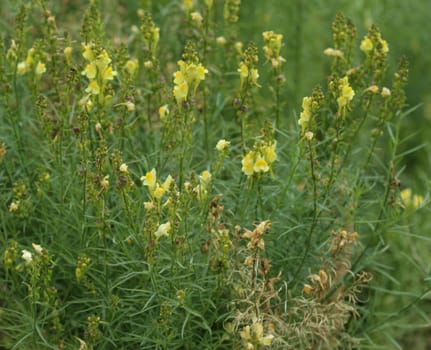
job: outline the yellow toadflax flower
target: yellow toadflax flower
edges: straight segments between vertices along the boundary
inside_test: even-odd
[[[117,74],[117,72],[113,70],[112,66],[110,65],[109,64],[102,72],[102,79],[106,81],[110,81],[114,79],[114,78]]]
[[[254,172],[254,152],[249,152],[243,157],[242,162],[242,171],[245,175],[250,176],[252,176]]]
[[[203,21],[203,18],[199,11],[195,11],[190,14],[191,18],[191,20],[199,26],[201,26]]]
[[[269,166],[265,158],[260,155],[258,155],[255,162],[254,161],[253,170],[255,173],[264,172],[268,172],[269,170]]]
[[[34,243],[32,243],[32,246],[35,251],[39,254],[41,255],[42,254],[44,249],[43,248],[41,245]]]
[[[95,81],[93,80],[92,82],[91,80],[88,86],[85,91],[86,92],[90,94],[97,95],[100,93],[100,88],[99,84]]]
[[[41,76],[42,74],[46,72],[46,65],[44,63],[38,62],[35,69],[35,73],[37,76]]]
[[[156,238],[160,238],[162,236],[169,236],[168,234],[171,230],[171,226],[170,222],[166,222],[166,223],[159,225],[158,229],[157,230],[154,234]]]
[[[139,65],[137,59],[131,59],[127,61],[124,67],[127,72],[131,75],[134,75]]]
[[[126,163],[122,163],[119,168],[119,171],[123,173],[128,174],[129,170],[128,172],[128,165]]]
[[[89,79],[95,79],[97,74],[97,69],[95,65],[91,63],[90,63],[88,64],[87,64],[84,70],[81,74],[85,76]]]
[[[188,87],[187,82],[183,81],[183,82],[175,86],[173,90],[173,93],[178,105],[181,106],[182,103],[187,100],[188,91]]]
[[[307,129],[312,114],[311,109],[312,98],[307,96],[303,98],[302,105],[303,110],[300,115],[300,117],[298,121],[298,123],[301,127],[302,134]]]
[[[160,106],[159,111],[160,120],[164,121],[163,120],[169,115],[169,108],[167,104]]]
[[[82,55],[87,61],[92,61],[94,58],[94,54],[93,50],[94,48],[94,44],[92,43],[83,43],[81,44],[83,52]]]
[[[155,188],[156,190],[156,185],[157,177],[156,170],[153,168],[152,170],[146,173],[146,175],[141,177],[141,181],[143,182],[143,185],[148,187],[151,195],[153,195]]]
[[[353,98],[355,94],[354,90],[352,88],[349,84],[349,83],[347,75],[340,80],[339,92],[340,90],[340,95],[337,100],[337,102],[340,108],[347,106],[349,103]]]
[[[364,53],[368,53],[372,51],[373,49],[373,43],[371,39],[367,36],[366,35],[362,41],[361,40],[360,48]]]
[[[403,190],[400,193],[401,198],[405,207],[412,209],[416,209],[420,208],[424,200],[423,196],[419,195],[413,194],[411,189],[407,188]]]
[[[73,50],[72,47],[68,46],[69,47],[64,48],[63,52],[66,57],[70,57],[72,53]]]
[[[216,150],[220,152],[226,149],[230,146],[230,142],[225,140],[226,139],[222,139],[218,141],[216,146]]]
[[[9,208],[9,212],[14,212],[18,210],[19,209],[20,201],[18,200],[16,201],[14,201],[10,203]]]
[[[343,52],[341,50],[330,48],[328,48],[324,50],[324,54],[328,56],[336,57],[340,57],[340,58],[344,56]]]
[[[26,264],[30,264],[32,261],[33,260],[32,253],[26,250],[22,250],[22,258],[25,262]]]
[[[21,62],[17,64],[17,72],[19,75],[23,75],[24,74],[28,71],[28,67],[26,63],[25,62]]]

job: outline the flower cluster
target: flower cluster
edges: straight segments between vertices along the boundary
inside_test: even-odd
[[[155,24],[150,14],[145,12],[142,17],[142,24],[140,28],[143,38],[144,43],[154,57],[156,53],[160,37],[160,30]]]
[[[341,50],[332,48],[326,48],[323,53],[327,56],[333,57],[337,57],[341,58],[345,55],[344,54]]]
[[[262,322],[258,320],[254,320],[253,324],[250,326],[244,326],[240,332],[240,336],[243,343],[245,347],[245,349],[250,350],[259,349],[261,345],[266,346],[271,345],[274,339],[274,335],[270,333],[264,336],[264,328]]]
[[[339,97],[337,98],[337,102],[340,109],[342,108],[346,108],[355,95],[353,88],[349,85],[349,81],[347,76],[344,77],[339,80],[339,88],[338,86],[339,93]]]
[[[111,59],[105,49],[98,50],[94,43],[88,43],[86,44],[82,44],[83,53],[82,54],[85,60],[88,62],[81,74],[87,77],[89,83],[85,91],[88,93],[87,99],[87,107],[91,106],[91,101],[90,96],[98,95],[103,96],[108,82],[113,80],[117,73],[113,68],[111,63]]]
[[[301,127],[301,134],[305,135],[307,139],[312,139],[313,137],[314,126],[312,123],[312,116],[318,111],[322,104],[324,100],[324,95],[320,87],[315,87],[312,92],[312,95],[304,97],[302,101],[302,111],[299,118],[298,123]]]
[[[35,75],[40,77],[42,74],[46,72],[46,64],[41,61],[42,59],[42,54],[32,47],[28,50],[26,59],[23,61],[18,63],[17,66],[17,73],[22,75],[30,71],[33,71]]]
[[[255,145],[253,150],[248,152],[242,159],[242,171],[245,175],[249,176],[253,176],[255,174],[264,173],[268,172],[271,168],[272,163],[277,160],[276,147],[276,142],[274,141],[270,143],[268,142],[260,142]]]
[[[148,187],[152,199],[156,199],[157,201],[161,200],[163,196],[169,189],[174,180],[170,174],[163,183],[157,180],[157,174],[154,168],[152,170],[146,173],[146,175],[141,177],[141,182],[142,180],[143,185]]]
[[[211,182],[212,176],[210,172],[208,170],[204,170],[199,177],[199,183],[193,190],[194,193],[196,193],[198,200],[205,200],[207,197],[208,192],[208,188]]]
[[[406,188],[401,191],[400,194],[402,201],[402,202],[401,206],[410,209],[419,209],[424,201],[424,197],[421,195],[413,194],[411,189],[410,188]]]
[[[201,81],[205,79],[205,75],[208,71],[201,63],[187,62],[183,60],[179,60],[178,65],[180,69],[174,73],[174,82],[175,86],[173,92],[175,99],[180,107],[184,101],[187,101],[190,89],[192,91],[191,95],[195,95],[198,87]]]
[[[239,10],[240,8],[241,0],[228,0],[225,2],[224,9],[224,19],[226,23],[234,23],[238,22],[239,16]]]
[[[302,134],[307,129],[312,115],[312,107],[311,109],[312,102],[312,98],[307,96],[303,98],[302,105],[302,111],[299,118],[298,123],[301,127]]]
[[[378,50],[381,54],[386,55],[389,51],[389,49],[387,41],[381,38],[381,36],[380,32],[376,32],[374,36],[372,35],[366,35],[361,42],[360,47],[361,51],[362,51],[367,55],[371,55],[372,51],[374,50]]]
[[[262,33],[265,45],[263,48],[265,56],[267,61],[271,62],[272,66],[275,68],[279,67],[286,60],[280,55],[280,51],[282,44],[283,34],[276,34],[272,31],[266,31]]]
[[[162,236],[168,236],[171,229],[172,228],[170,222],[167,222],[163,224],[160,224],[154,234],[154,236],[158,239]]]
[[[32,252],[29,251],[24,249],[23,251],[22,249],[22,259],[26,262],[24,263],[28,264],[32,263],[33,259],[33,255]],[[44,250],[39,244],[32,243],[32,246],[35,251],[38,255],[42,255]]]
[[[255,86],[260,87],[257,81],[259,77],[258,69],[254,67],[258,61],[257,48],[254,43],[251,43],[244,53],[243,58],[239,65],[238,71],[240,75],[240,79],[241,89],[242,89],[248,86]]]

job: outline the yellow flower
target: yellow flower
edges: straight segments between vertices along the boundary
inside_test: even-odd
[[[422,204],[424,200],[424,199],[422,195],[416,195],[416,193],[413,197],[412,202],[412,204],[415,209],[419,208]]]
[[[94,62],[100,71],[104,71],[106,68],[111,62],[109,55],[105,49],[103,49],[94,61]]]
[[[146,173],[146,175],[141,177],[141,181],[143,182],[143,185],[148,187],[151,194],[153,194],[154,191],[156,187],[156,182],[157,178],[156,171],[154,168],[152,170]]]
[[[119,171],[126,174],[129,172],[128,169],[128,165],[126,163],[122,163],[119,168]]]
[[[23,62],[18,63],[17,66],[17,73],[21,75],[26,73],[28,69],[26,62],[23,61]]]
[[[173,93],[178,105],[182,106],[180,105],[187,99],[188,91],[188,87],[187,82],[184,81],[178,85],[175,86],[173,90]]]
[[[113,80],[114,78],[117,74],[117,72],[113,70],[111,65],[109,65],[103,70],[102,77],[103,80],[108,81]]]
[[[44,63],[38,62],[35,69],[35,74],[39,76],[46,72],[46,65]]]
[[[226,149],[230,146],[230,142],[225,140],[226,139],[222,139],[218,141],[216,146],[216,150],[220,152]]]
[[[200,12],[196,11],[190,14],[191,18],[191,20],[197,24],[199,26],[201,26],[203,21],[203,18]]]
[[[263,154],[264,158],[268,164],[272,164],[273,162],[277,160],[276,147],[276,142],[274,142],[269,146],[265,146],[262,151],[263,151]]]
[[[268,172],[269,170],[269,166],[266,160],[259,154],[253,166],[253,171],[257,173],[262,172]]]
[[[235,48],[238,54],[241,54],[242,52],[243,46],[244,46],[242,42],[236,42],[234,45]]]
[[[72,47],[68,47],[70,46],[66,47],[63,51],[64,55],[67,57],[69,57],[72,53],[72,49],[73,51]]]
[[[381,48],[382,53],[386,54],[390,51],[389,50],[388,44],[386,40],[382,39],[380,42],[381,46],[382,44],[382,50]]]
[[[183,0],[183,4],[184,8],[186,11],[190,11],[193,7],[193,0]]]
[[[371,40],[368,36],[365,36],[360,45],[360,48],[363,52],[368,53],[373,50],[373,44]]]
[[[101,181],[100,183],[102,187],[106,189],[107,188],[108,188],[110,184],[108,178],[109,180],[109,175],[106,175]]]
[[[339,86],[340,91],[340,95],[337,100],[339,107],[344,107],[348,105],[348,104],[353,98],[355,94],[354,90],[352,88],[349,84],[348,77],[346,76],[340,80],[340,88]]]
[[[144,67],[147,69],[151,69],[153,66],[153,64],[151,60],[148,60],[144,62]]]
[[[35,251],[39,254],[42,254],[44,249],[43,249],[41,245],[33,243],[32,242],[32,246]]]
[[[31,263],[33,259],[32,258],[32,253],[26,250],[22,250],[22,259],[27,263],[25,264],[29,264]]]
[[[247,66],[244,62],[241,62],[239,67],[237,71],[241,74],[240,75],[241,86],[243,86],[244,83],[248,77],[249,73],[249,70]]]
[[[370,92],[376,94],[379,92],[379,87],[376,85],[372,85],[370,86],[363,91],[368,92]]]
[[[168,234],[171,230],[171,226],[170,222],[166,222],[166,223],[159,225],[159,226],[156,232],[154,233],[155,237],[159,238],[162,236],[168,236]]]
[[[157,183],[156,186],[156,187],[154,191],[153,196],[158,200],[160,200],[163,196],[165,194],[165,190],[161,185],[160,187]]]
[[[86,44],[82,43],[83,54],[82,52],[82,54],[84,58],[88,61],[92,61],[94,59],[94,55],[93,51],[94,45],[93,43],[88,43]]]
[[[224,38],[226,37],[220,36],[216,38],[216,43],[221,46],[224,46],[226,44],[227,40]]]
[[[242,160],[242,173],[243,171],[245,175],[249,176],[253,175],[254,169],[254,159],[253,161],[254,153],[252,152],[250,152],[246,154]]]
[[[344,56],[343,52],[337,49],[329,48],[328,48],[324,50],[324,54],[328,56],[337,57],[342,57]]]
[[[258,87],[260,87],[260,86],[257,82],[257,81],[259,77],[258,70],[256,69],[251,69],[250,74],[250,80],[252,84]]]
[[[91,80],[86,90],[84,91],[90,94],[97,95],[100,93],[100,88],[98,84],[94,79],[92,82]]]
[[[247,340],[246,341],[251,339],[250,328],[250,326],[245,326],[245,328],[244,326],[240,332],[240,336],[243,340]]]
[[[125,105],[126,105],[127,111],[129,111],[130,112],[135,110],[135,104],[133,102],[129,101],[127,101]]]
[[[33,62],[33,56],[35,52],[35,49],[34,48],[30,48],[28,51],[27,56],[25,61],[28,66],[30,66]]]
[[[274,335],[271,334],[260,338],[259,340],[259,344],[262,345],[266,346],[267,345],[271,345],[274,339]]]
[[[18,210],[19,209],[20,201],[18,200],[19,201],[14,201],[10,203],[9,208],[9,212],[14,212]]]
[[[166,117],[167,116],[169,115],[169,109],[167,104],[166,104],[162,106],[160,106],[159,111],[159,115],[161,120],[163,121]]]
[[[168,175],[168,176],[165,180],[162,185],[162,188],[166,191],[168,191],[171,185],[174,180],[171,175]]]
[[[91,79],[95,79],[97,73],[97,69],[95,65],[91,63],[90,63],[88,64],[87,64],[84,70],[81,74],[86,76],[87,78],[91,80]]]
[[[208,170],[204,170],[199,177],[201,184],[205,187],[210,183],[211,179],[211,174]]]
[[[131,75],[133,75],[136,71],[138,67],[138,60],[136,59],[130,59],[132,60],[128,60],[125,65],[125,70]]]
[[[262,337],[263,335],[263,326],[261,322],[257,321],[258,322],[253,323],[252,327],[251,327],[254,337],[258,339]]]
[[[305,138],[307,141],[311,141],[312,140],[314,136],[313,132],[309,131],[307,132],[306,132],[304,136],[305,136]]]
[[[311,116],[311,108],[312,98],[307,96],[303,98],[302,105],[303,110],[300,115],[300,117],[298,121],[298,123],[301,127],[303,133],[308,126]]]
[[[391,94],[390,88],[389,90],[387,87],[383,87],[381,92],[381,96],[385,98],[390,96]]]
[[[400,192],[400,195],[405,206],[405,207],[414,209],[418,209],[422,204],[424,200],[423,196],[421,195],[417,195],[412,193],[411,189],[407,188]]]

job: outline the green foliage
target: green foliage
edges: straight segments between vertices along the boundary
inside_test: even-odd
[[[405,134],[418,107],[407,109],[407,79],[415,64],[408,66],[406,58],[393,58],[391,34],[368,22],[368,31],[321,1],[262,2],[252,7],[248,1],[142,1],[127,5],[113,0],[68,4],[42,1],[14,2],[1,10],[6,14],[0,52],[0,204],[0,236],[2,259],[0,270],[0,346],[13,349],[198,349],[273,349],[426,348],[428,340],[414,337],[431,324],[425,308],[429,290],[428,197],[404,186],[413,173],[405,170],[406,158],[421,148],[416,135]],[[317,24],[304,20],[325,7],[323,40],[308,40]],[[349,2],[344,4],[347,15],[371,17],[370,11]],[[286,7],[293,24],[286,29],[277,17]],[[263,19],[250,25],[251,16]]]

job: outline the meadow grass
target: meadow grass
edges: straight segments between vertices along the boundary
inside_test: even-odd
[[[2,25],[5,29],[0,48],[1,110],[0,143],[1,249],[0,346],[13,349],[273,349],[427,348],[427,339],[418,336],[430,328],[427,303],[430,287],[427,227],[429,177],[416,186],[411,169],[406,170],[407,158],[423,148],[420,137],[405,132],[421,106],[409,106],[406,91],[409,69],[406,57],[394,57],[388,35],[370,22],[365,29],[341,13],[328,13],[323,42],[306,40],[310,28],[302,22],[308,5],[298,1],[290,3],[293,22],[291,40],[270,24],[281,25],[274,10],[283,2],[272,3],[273,11],[263,11],[270,2],[254,7],[247,1],[140,1],[128,6],[116,1],[95,1],[70,4],[42,1],[8,3]],[[319,46],[315,58],[303,59],[310,47]],[[248,23],[250,18],[261,18],[265,28]]]

